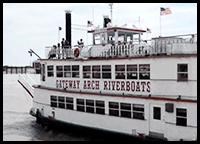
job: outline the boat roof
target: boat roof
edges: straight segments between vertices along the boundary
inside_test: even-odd
[[[100,29],[88,30],[88,33],[98,33],[107,32],[122,31],[134,33],[143,33],[148,31],[146,30],[144,30],[136,28],[131,28],[119,27],[116,26],[112,27],[102,28]]]

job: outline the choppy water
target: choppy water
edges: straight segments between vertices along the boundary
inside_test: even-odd
[[[110,140],[115,139],[120,136],[118,136],[114,135],[108,139],[107,133],[106,135],[100,134],[95,136],[91,136],[91,133],[84,132],[84,135],[75,131],[71,129],[62,130],[49,128],[47,127],[44,128],[36,123],[35,118],[30,115],[29,116],[29,111],[32,106],[32,99],[19,83],[17,82],[18,76],[17,74],[4,74],[3,77],[3,140],[6,141],[75,141],[96,140]],[[121,137],[119,138],[127,140],[127,138],[125,137]],[[131,140],[137,140],[131,138]]]

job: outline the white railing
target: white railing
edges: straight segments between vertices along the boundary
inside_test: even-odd
[[[33,97],[34,93],[34,90],[33,85],[40,84],[40,75],[38,74],[19,74],[18,81],[30,92]]]
[[[150,45],[140,44],[142,45],[136,44],[124,44],[122,45],[113,45],[107,50],[102,52],[99,56],[102,57],[121,57],[136,56],[140,56],[151,55],[151,47]]]

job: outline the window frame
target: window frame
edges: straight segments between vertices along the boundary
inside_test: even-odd
[[[47,77],[54,77],[54,65],[47,65]],[[49,68],[53,67],[52,68],[52,69]],[[53,75],[48,75],[51,74]]]
[[[141,79],[141,80],[149,80],[151,77],[150,77],[150,64],[139,64],[139,79]],[[142,75],[144,74],[147,75],[146,77]],[[141,70],[142,68],[141,67],[143,67],[144,70]],[[146,65],[147,67],[145,67]],[[145,68],[144,68],[145,67]]]
[[[56,68],[56,77],[61,78],[63,78],[64,74],[64,69],[63,65],[57,65]],[[62,67],[62,70],[58,70],[58,67]],[[62,74],[62,76],[58,76],[58,73]]]
[[[132,104],[132,116],[133,114],[132,118],[134,119],[138,119],[143,120],[145,119],[144,107],[144,104]],[[134,110],[135,107],[136,109],[140,108],[138,109],[142,108],[144,110],[140,111],[142,110]],[[142,117],[138,116],[138,114],[142,114]],[[138,106],[136,107],[133,106]]]
[[[121,64],[119,65],[115,65],[115,79],[125,79],[126,77],[126,71],[125,64]],[[120,68],[121,67],[123,68]]]
[[[138,65],[136,64],[127,64],[126,67],[126,73],[127,79],[138,79],[139,76],[138,71]],[[129,67],[131,67],[132,66],[136,67],[136,70],[130,70]],[[135,78],[132,76],[129,77],[129,74],[136,74],[136,78]],[[132,69],[133,69],[133,68],[132,67]]]
[[[188,81],[188,64],[186,63],[181,63],[177,64],[177,81]],[[180,65],[181,66],[182,66],[185,65],[186,67],[186,71],[181,71]],[[181,77],[181,75],[185,75],[186,77],[185,78]]]
[[[187,109],[185,108],[176,108],[176,125],[179,126],[183,126],[187,127]],[[184,110],[185,112],[185,116],[181,115],[178,115],[178,110]],[[184,122],[183,119],[184,121],[185,119],[185,123],[181,123]],[[180,113],[179,112],[179,114],[180,114]],[[180,120],[181,120],[181,121],[180,122]]]
[[[112,79],[112,66],[110,65],[103,65],[101,66],[102,72],[102,77],[101,75],[102,79]],[[109,73],[109,77],[108,75]],[[107,76],[106,77],[106,75],[107,75]]]
[[[83,68],[82,73],[83,71],[83,78],[86,79],[90,79],[91,77],[91,65],[83,65],[82,68]],[[85,67],[86,69],[86,67],[90,68],[88,70],[84,70]]]

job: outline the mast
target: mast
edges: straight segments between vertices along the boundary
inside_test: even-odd
[[[113,23],[112,18],[112,9],[113,3],[111,3],[109,4],[110,8],[110,12],[111,18],[111,23]]]

